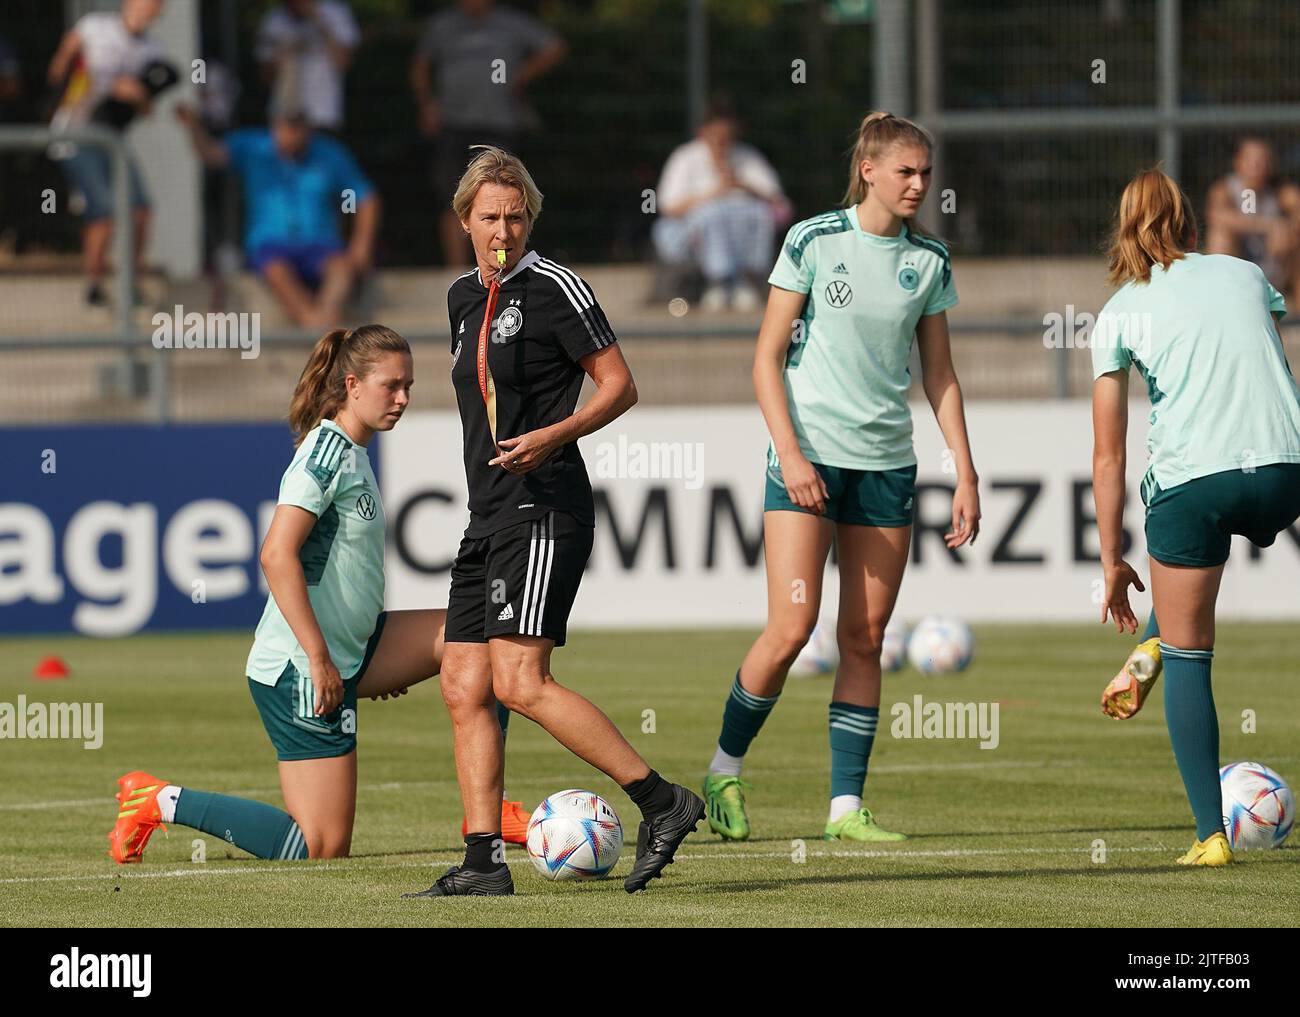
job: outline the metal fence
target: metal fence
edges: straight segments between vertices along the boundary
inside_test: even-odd
[[[611,59],[572,59],[537,96],[547,133],[534,141],[551,207],[562,209],[566,234],[539,232],[539,245],[577,264],[644,259],[647,222],[638,201],[705,94],[722,90],[739,97],[750,140],[776,164],[801,216],[834,205],[843,188],[845,150],[853,124],[871,106],[912,114],[933,129],[939,143],[929,226],[951,243],[963,305],[950,315],[957,365],[969,396],[1050,398],[1086,392],[1086,356],[1045,348],[1042,317],[1069,302],[1095,312],[1098,256],[1120,190],[1134,170],[1162,159],[1198,202],[1229,164],[1236,135],[1247,130],[1272,140],[1282,176],[1300,175],[1300,80],[1291,73],[1291,54],[1300,51],[1300,5],[1265,5],[1249,0],[1101,0],[1097,3],[1015,0],[876,0],[873,21],[826,17],[844,4],[664,0],[632,34],[625,4],[556,3],[545,8],[577,49],[593,53],[603,39]],[[279,416],[312,336],[271,326],[255,362],[221,351],[156,351],[150,344],[149,313],[136,310],[124,156],[118,137],[91,129],[70,140],[107,147],[115,167],[113,312],[82,314],[71,275],[0,275],[0,420],[10,423],[108,419],[191,420]],[[349,138],[381,186],[397,196],[385,231],[411,249],[430,235],[431,210],[420,205],[427,166],[412,142],[402,68],[429,5],[395,3],[405,14],[371,26],[349,85]],[[673,403],[750,401],[749,358],[756,318],[672,317],[661,308],[615,318],[646,400]],[[402,330],[416,346],[418,364],[435,364],[445,341],[436,311]],[[1026,281],[1026,259],[1054,259],[1079,279],[1047,292]],[[52,139],[44,127],[0,127],[0,153],[40,151]],[[428,384],[417,389],[416,405],[446,405],[450,393]],[[791,81],[792,60],[810,64],[806,85]],[[170,299],[171,284],[148,291],[157,304]],[[950,188],[956,202],[943,213],[940,197]],[[249,93],[245,109],[260,109],[261,97]],[[226,46],[239,35],[224,24]],[[554,214],[538,230],[556,230]]]

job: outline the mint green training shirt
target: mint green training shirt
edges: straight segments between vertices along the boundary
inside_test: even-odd
[[[1189,253],[1166,268],[1154,265],[1149,283],[1128,282],[1113,295],[1099,315],[1091,338],[1094,378],[1135,364],[1147,383],[1152,406],[1148,442],[1149,472],[1164,490],[1210,474],[1272,464],[1300,462],[1300,391],[1286,358],[1271,312],[1286,312],[1285,300],[1254,263],[1230,256]]]
[[[941,241],[915,235],[904,226],[895,238],[868,233],[861,228],[854,205],[805,220],[790,227],[768,283],[807,296],[800,327],[787,352],[784,379],[790,415],[802,452],[812,463],[858,470],[880,471],[915,465],[908,395],[911,379],[907,366],[919,317],[937,314],[958,303],[947,249]],[[777,466],[775,448],[769,448],[769,463]]]
[[[366,647],[384,603],[385,516],[366,448],[353,443],[341,427],[327,419],[305,436],[281,481],[278,504],[298,506],[318,517],[300,552],[311,606],[325,639],[329,653],[343,680],[353,677],[360,667]],[[265,685],[274,685],[289,661],[304,676],[310,676],[307,657],[273,598],[268,597],[247,662],[247,676]]]

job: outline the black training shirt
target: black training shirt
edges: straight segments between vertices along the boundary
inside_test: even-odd
[[[590,287],[574,272],[529,250],[502,279],[489,335],[487,362],[495,383],[497,407],[497,439],[513,438],[556,423],[573,415],[585,373],[577,361],[617,340]],[[576,442],[561,447],[531,473],[511,474],[501,465],[487,465],[499,452],[493,445],[477,373],[477,346],[488,294],[477,269],[455,280],[447,293],[451,331],[452,377],[463,427],[464,455],[471,519],[465,535],[478,539],[516,523],[538,518],[555,509],[571,514],[583,525],[595,525],[590,481]]]

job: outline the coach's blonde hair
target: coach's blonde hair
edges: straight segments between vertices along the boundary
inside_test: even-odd
[[[869,187],[861,172],[861,164],[864,159],[876,160],[895,145],[916,145],[930,152],[933,148],[933,140],[928,132],[913,122],[884,111],[876,111],[867,115],[860,124],[851,157],[848,187],[842,203],[845,206],[858,204],[865,200]]]
[[[525,200],[528,230],[532,228],[542,211],[543,197],[525,166],[518,157],[502,149],[487,144],[470,147],[479,150],[479,154],[472,159],[457,186],[451,206],[457,218],[463,222],[467,221],[475,198],[482,185],[491,183],[521,190]]]
[[[387,352],[411,353],[407,339],[383,325],[370,324],[352,330],[340,328],[326,333],[317,341],[296,385],[289,412],[289,422],[295,446],[324,419],[330,418],[342,408],[347,398],[346,379],[349,374],[363,379],[372,371],[377,360]]]
[[[1196,218],[1189,199],[1173,179],[1156,167],[1140,172],[1129,182],[1122,194],[1108,252],[1109,262],[1108,281],[1117,287],[1131,280],[1145,283],[1149,281],[1153,264],[1159,264],[1166,269],[1194,246],[1198,231]]]

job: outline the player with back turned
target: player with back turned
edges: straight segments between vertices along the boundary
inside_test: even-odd
[[[1110,256],[1109,280],[1119,287],[1099,316],[1092,336],[1094,453],[1093,483],[1105,585],[1102,621],[1109,615],[1119,629],[1136,632],[1137,622],[1128,599],[1128,587],[1145,588],[1122,554],[1129,369],[1135,365],[1147,383],[1152,405],[1148,468],[1141,486],[1154,608],[1140,645],[1102,695],[1102,709],[1116,719],[1128,719],[1140,709],[1162,669],[1167,672],[1164,706],[1173,751],[1196,822],[1196,840],[1178,863],[1218,867],[1234,860],[1223,825],[1219,764],[1219,731],[1211,684],[1217,597],[1233,534],[1266,548],[1300,516],[1300,394],[1275,325],[1286,311],[1284,299],[1255,264],[1229,256],[1197,254],[1197,224],[1188,198],[1167,174],[1155,168],[1138,174],[1123,191]]]

